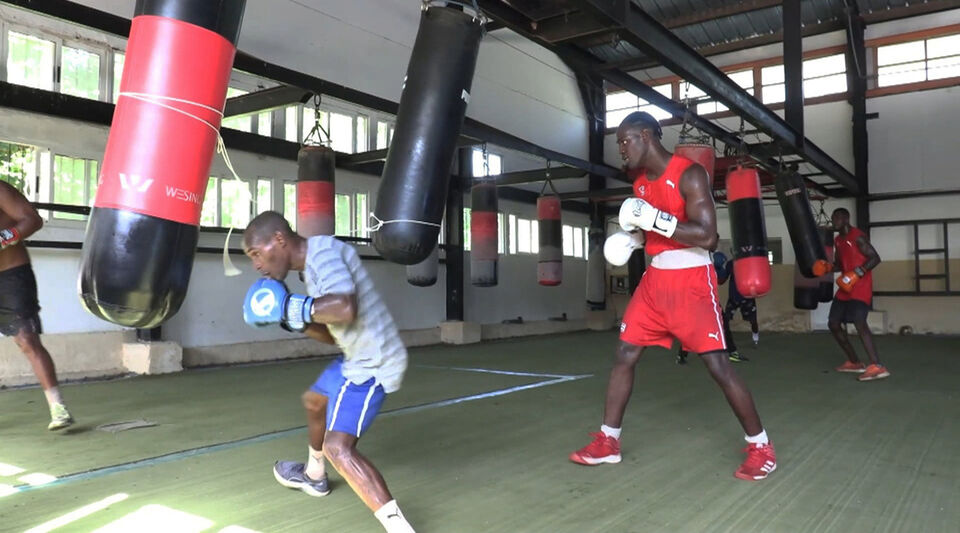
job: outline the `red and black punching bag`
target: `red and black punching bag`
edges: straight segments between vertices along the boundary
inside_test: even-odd
[[[471,281],[474,286],[483,287],[497,286],[498,281],[498,238],[499,234],[498,219],[498,198],[497,187],[494,181],[489,180],[475,182],[471,192],[471,212],[470,216],[471,234]]]
[[[726,182],[734,261],[734,273],[738,291],[746,298],[756,298],[767,293],[771,286],[771,271],[769,263],[763,206],[758,172],[752,168],[738,167],[727,174]]]
[[[603,253],[603,246],[605,238],[605,233],[603,227],[590,227],[588,231],[588,240],[586,294],[586,302],[590,310],[605,310],[606,282],[606,263]]]
[[[715,152],[713,146],[705,143],[691,142],[684,142],[682,141],[675,146],[675,155],[681,156],[700,164],[705,168],[708,175],[710,185],[712,188],[714,180]]]
[[[809,278],[803,275],[799,263],[795,263],[794,276],[794,307],[803,310],[813,310],[817,308],[819,303],[819,290],[820,282],[819,278]]]
[[[807,194],[806,187],[802,176],[794,171],[781,173],[776,177],[775,186],[777,195],[796,257],[796,263],[803,275],[809,278],[815,278],[824,274],[829,268],[826,260],[824,244],[821,239]]]
[[[419,263],[428,256],[438,241],[439,227],[444,211],[454,153],[470,96],[470,90],[483,30],[482,18],[456,9],[427,3],[422,11],[419,29],[408,66],[398,110],[395,131],[383,172],[374,214],[383,224],[373,235],[373,244],[383,257],[390,261],[407,265]]]
[[[435,246],[431,253],[425,260],[413,265],[406,266],[406,271],[408,283],[414,286],[423,287],[432,286],[437,283],[439,267],[439,246]]]
[[[297,232],[304,237],[319,235],[335,235],[335,151],[325,146],[304,146],[299,150],[297,160],[298,166],[297,185]]]
[[[538,197],[537,204],[539,235],[538,284],[546,286],[556,286],[562,283],[562,267],[563,253],[561,211],[561,203],[559,197],[555,195]]]
[[[79,287],[82,306],[98,317],[127,327],[150,328],[160,324],[178,312],[187,290],[198,239],[198,225],[221,118],[225,100],[246,0],[197,1],[193,0],[138,0],[131,26],[120,90],[99,177],[99,186],[83,243]],[[206,124],[183,113],[201,118]]]
[[[818,298],[819,302],[829,302],[833,300],[834,286],[834,274],[831,268],[819,277]],[[826,260],[831,266],[834,262],[834,236],[832,227],[820,227],[819,229],[824,246]]]

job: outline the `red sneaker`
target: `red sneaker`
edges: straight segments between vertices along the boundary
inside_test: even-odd
[[[869,364],[864,371],[857,379],[860,381],[867,381],[885,378],[889,376],[890,372],[883,366],[878,364]]]
[[[850,362],[849,360],[834,369],[838,372],[857,373],[861,373],[865,372],[866,368],[862,362],[856,363]]]
[[[584,465],[597,465],[603,463],[619,463],[621,460],[619,440],[608,436],[601,432],[589,433],[594,439],[592,442],[583,448],[570,454],[569,459],[576,463]]]
[[[740,479],[753,481],[765,479],[777,467],[775,453],[772,443],[762,445],[748,444],[743,451],[747,453],[747,457],[743,464],[737,469],[734,475]]]

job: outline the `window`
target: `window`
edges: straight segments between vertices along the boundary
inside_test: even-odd
[[[0,141],[0,180],[5,181],[24,194],[33,189],[36,176],[37,149],[35,147]]]
[[[269,110],[265,112],[262,112],[257,115],[257,134],[263,136],[272,136],[272,114]]]
[[[369,119],[364,116],[356,116],[356,152],[365,152],[368,150],[369,130]]]
[[[531,220],[531,244],[530,248],[532,253],[539,253],[539,222],[536,220]]]
[[[113,54],[113,68],[112,75],[113,79],[112,92],[111,94],[113,103],[116,103],[119,95],[125,58],[125,53],[115,51]]]
[[[517,219],[517,251],[520,253],[532,253],[531,221],[530,220],[519,218],[521,219]]]
[[[803,61],[803,90],[804,98],[809,98],[831,94],[843,93],[847,91],[846,66],[846,56],[842,53]]]
[[[659,120],[670,118],[671,114],[626,91],[620,91],[606,95],[606,127],[616,127],[626,116],[635,111],[646,111]],[[651,87],[652,89],[667,97],[672,99],[672,84],[668,83]]]
[[[939,37],[923,40],[877,47],[878,71],[878,85],[881,87],[955,77],[960,76],[960,34]]]
[[[503,213],[498,213],[497,219],[498,223],[498,254],[505,254],[505,242],[506,238],[505,236],[508,229],[505,224],[505,217]]]
[[[293,230],[296,231],[296,204],[297,200],[296,187],[295,183],[291,182],[285,182],[283,185],[283,214]]]
[[[377,121],[376,142],[376,150],[384,149],[388,148],[393,136],[394,129],[394,125],[388,122],[381,121]]]
[[[291,142],[298,142],[299,140],[297,133],[298,131],[298,108],[295,106],[292,106],[285,108],[284,113],[285,122],[284,120],[285,130],[284,139]]]
[[[218,225],[219,197],[219,179],[215,177],[209,177],[201,212],[200,226],[215,227]]]
[[[60,88],[61,93],[91,99],[100,99],[100,55],[82,49],[64,46],[61,53]]]
[[[713,100],[702,90],[698,87],[690,83],[681,81],[680,86],[680,91],[681,97],[696,101],[696,114],[703,115],[720,112],[727,111],[729,108],[723,104]],[[729,78],[742,88],[744,88],[748,94],[754,95],[754,88],[753,69],[726,73]]]
[[[272,209],[272,180],[265,178],[260,178],[257,182],[256,213],[258,214]]]
[[[57,155],[54,158],[52,192],[53,203],[83,206],[91,205],[95,196],[97,183],[98,161]],[[82,220],[87,218],[83,215],[72,213],[54,212],[54,217],[59,219]]]
[[[354,131],[354,117],[338,113],[331,113],[330,118],[329,135],[330,133],[331,146],[335,151],[347,153],[354,153],[353,143]]]
[[[574,256],[573,235],[573,228],[568,225],[562,225],[562,240],[563,256]]]
[[[509,254],[516,254],[518,251],[517,217],[511,213],[508,217],[508,236]]]
[[[221,128],[228,128],[248,132],[252,132],[252,120],[251,115],[241,115],[227,118],[224,118],[221,123]],[[231,87],[227,91],[227,98],[230,98],[243,95],[248,93],[248,91]]]
[[[369,214],[367,202],[367,193],[359,193],[355,195],[355,232],[358,237],[369,238],[369,227],[368,229]]]
[[[499,175],[502,171],[502,159],[500,155],[487,152],[487,153],[480,149],[474,149],[472,152],[472,172],[473,176],[478,177],[492,175]]]
[[[250,189],[250,185],[246,182],[235,179],[222,179],[220,187],[220,208],[221,217],[218,225],[222,227],[230,227],[240,229],[244,229],[251,220]]]
[[[783,64],[761,68],[762,99],[763,103],[767,104],[785,102],[785,77]]]
[[[351,236],[351,199],[350,195],[344,194],[335,194],[335,225],[334,234],[340,236]]]
[[[471,208],[463,208],[463,248],[466,252],[471,250]]]
[[[577,227],[573,229],[573,256],[579,258],[585,258],[584,249],[584,229]]]
[[[8,31],[7,82],[47,90],[54,90],[54,72],[56,52],[56,44],[52,41],[12,31]]]

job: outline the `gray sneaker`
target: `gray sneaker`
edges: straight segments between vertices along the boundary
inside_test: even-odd
[[[314,480],[308,477],[305,472],[305,464],[293,461],[277,461],[274,466],[273,470],[274,476],[278,483],[286,487],[291,488],[298,489],[311,496],[320,497],[329,494],[330,490],[328,484],[328,480],[325,474],[321,480]]]
[[[52,404],[50,408],[51,421],[48,425],[48,430],[54,431],[66,428],[74,423],[74,420],[64,404]]]

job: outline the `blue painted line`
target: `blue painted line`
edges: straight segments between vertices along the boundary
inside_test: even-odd
[[[307,426],[299,426],[226,442],[189,449],[129,462],[65,475],[50,483],[36,486],[28,485],[15,486],[16,492],[26,492],[65,484],[70,482],[94,479],[117,473],[171,462],[179,460],[269,441],[305,432]],[[556,375],[554,379],[485,392],[476,394],[383,411],[379,416],[389,416],[416,412],[490,398],[518,392],[592,377],[592,373],[584,375]],[[432,367],[456,370],[485,371],[485,369],[465,369],[445,367]],[[515,375],[547,377],[541,374],[509,373]],[[502,373],[508,371],[488,371],[492,373]]]

